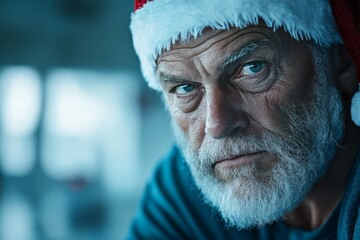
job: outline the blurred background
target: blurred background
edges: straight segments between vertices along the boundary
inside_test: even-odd
[[[160,100],[159,94],[147,88],[139,69],[139,62],[133,50],[129,28],[130,16],[133,9],[133,0],[0,0],[0,240],[9,240],[124,239],[127,230],[146,182],[151,175],[152,168],[160,158],[166,154],[173,142],[168,117]]]

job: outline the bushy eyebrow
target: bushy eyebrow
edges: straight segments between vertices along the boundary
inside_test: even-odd
[[[220,65],[220,69],[222,70],[229,65],[241,59],[246,57],[252,53],[256,51],[265,46],[271,46],[271,41],[267,39],[260,39],[262,40],[252,41],[247,43],[241,46],[238,50],[233,53]],[[166,74],[160,71],[159,76],[159,80],[160,84],[182,84],[187,82],[191,82],[190,80],[175,76]]]
[[[252,53],[256,51],[265,46],[269,46],[271,45],[271,41],[267,39],[263,39],[256,41],[252,41],[245,44],[240,47],[237,51],[232,54],[221,64],[220,69],[223,69],[229,65],[241,59],[246,57]]]
[[[172,84],[180,83],[189,82],[189,80],[175,76],[171,75],[168,75],[162,72],[160,72],[159,77],[159,81],[161,84],[174,83]]]

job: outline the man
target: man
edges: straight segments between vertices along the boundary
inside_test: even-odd
[[[358,6],[358,2],[334,2],[332,6],[328,0],[310,1],[258,0],[155,0],[151,1],[136,1],[131,26],[135,48],[139,56],[143,73],[150,86],[160,91],[172,119],[177,145],[166,159],[160,163],[147,187],[140,208],[129,233],[129,239],[360,239],[360,223],[358,216],[360,202],[359,129],[353,122],[359,123],[360,106],[356,99],[351,100],[358,88],[355,59],[359,65],[359,27],[356,23],[353,7]],[[334,21],[335,14],[338,21],[338,29],[345,34],[340,36]]]

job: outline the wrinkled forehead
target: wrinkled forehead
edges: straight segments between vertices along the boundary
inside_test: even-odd
[[[250,49],[265,45],[272,46],[277,49],[279,53],[297,45],[304,44],[313,41],[311,40],[303,40],[297,41],[291,37],[289,33],[282,28],[280,28],[275,31],[264,24],[261,22],[257,25],[252,25],[243,29],[237,28],[231,28],[227,30],[220,30],[209,28],[204,29],[197,37],[192,37],[184,41],[177,40],[176,42],[172,43],[169,50],[165,50],[159,54],[156,60],[156,69],[161,61],[171,61],[173,58],[178,60],[183,59],[185,60],[191,56],[194,56],[203,52],[211,48],[213,54],[217,54],[221,55],[224,51],[224,46],[234,46],[234,51],[242,47],[246,49]]]
[[[185,44],[188,45],[195,45],[207,41],[213,37],[214,36],[221,34],[225,37],[232,35],[233,33],[237,31],[241,31],[245,33],[251,31],[255,31],[257,30],[267,32],[279,32],[283,32],[283,28],[277,29],[280,31],[275,31],[266,25],[264,21],[260,18],[258,24],[252,24],[246,27],[242,28],[235,27],[231,27],[228,29],[218,29],[210,27],[205,27],[199,34],[195,36],[191,36],[187,39],[182,40],[178,39],[170,45],[170,49],[164,49],[163,53],[158,54],[160,55],[168,50],[170,50],[181,46]]]

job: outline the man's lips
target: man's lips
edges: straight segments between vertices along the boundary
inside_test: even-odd
[[[260,152],[255,152],[240,154],[229,158],[223,159],[221,159],[217,161],[213,164],[213,167],[217,166],[218,167],[232,167],[239,166],[239,165],[251,163],[260,159],[266,152],[267,151],[258,151]]]

